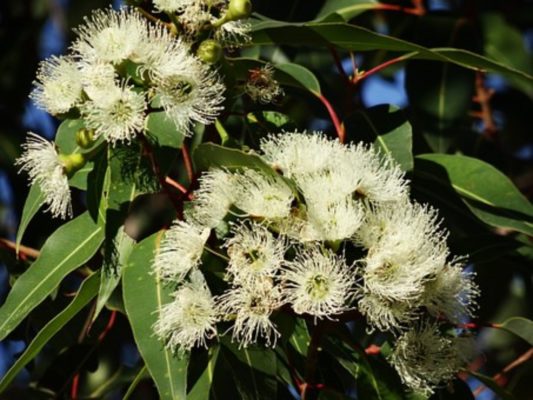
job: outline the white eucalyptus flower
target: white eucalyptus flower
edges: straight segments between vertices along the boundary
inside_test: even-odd
[[[199,3],[199,0],[153,0],[153,3],[156,9],[161,12],[166,12],[171,13],[178,12],[182,12],[185,8]]]
[[[225,47],[235,48],[243,46],[251,41],[251,24],[242,20],[232,21],[224,23],[215,33],[214,38]],[[269,96],[262,98],[271,98],[267,103],[271,102],[277,97],[282,95],[283,91],[276,82],[277,88],[272,85]]]
[[[143,54],[145,47],[144,42],[148,32],[148,23],[142,15],[133,9],[123,8],[118,11],[109,8],[105,10],[95,10],[89,18],[85,18],[85,23],[75,30],[79,37],[77,41],[72,45],[72,49],[79,58],[89,63],[100,62],[118,64],[126,60],[137,62]]]
[[[115,69],[112,64],[99,62],[97,63],[80,63],[81,81],[84,91],[90,99],[97,101],[100,99],[108,97],[109,95],[110,88],[117,86],[117,75]]]
[[[350,304],[353,298],[355,286],[355,274],[352,266],[347,266],[343,258],[328,250],[323,251],[316,247],[301,250],[293,261],[287,263],[282,275],[284,300],[289,303],[297,314],[302,314],[306,313],[312,315],[316,318],[331,318],[336,315],[352,308]]]
[[[174,38],[163,26],[154,26],[149,29],[146,48],[140,61],[140,71],[147,74],[153,86],[154,101],[165,110],[168,117],[175,123],[177,128],[185,134],[191,134],[191,123],[198,122],[205,124],[211,124],[222,109],[223,95],[225,88],[217,73],[208,66],[191,54],[190,45],[179,38]]]
[[[54,56],[41,62],[37,74],[37,78],[34,84],[34,88],[30,96],[39,108],[47,111],[51,114],[55,115],[68,112],[72,108],[78,105],[81,100],[82,88],[81,75],[77,65],[71,57],[65,56],[56,57]]]
[[[328,203],[322,200],[315,202],[308,201],[307,206],[307,219],[308,223],[300,233],[300,239],[304,241],[316,240],[337,241],[352,238],[362,222],[364,215],[361,205],[349,197],[334,203]],[[323,196],[327,197],[328,188],[324,188],[326,192]]]
[[[282,132],[282,133],[269,136],[261,141],[260,148],[266,161],[270,163],[274,168],[282,171],[285,176],[292,179],[312,174],[331,169],[339,158],[346,152],[346,148],[336,140],[330,140],[320,133],[316,132],[311,134],[295,132]]]
[[[153,268],[158,275],[167,280],[181,282],[188,273],[200,264],[204,247],[210,233],[210,229],[201,227],[182,221],[175,221],[165,235],[160,244],[159,250],[155,257]]]
[[[198,225],[207,227],[214,228],[220,224],[228,212],[234,200],[234,194],[232,190],[232,175],[221,169],[211,169],[202,176],[199,180],[200,184],[199,188],[195,193],[195,197],[192,203],[191,209],[187,211],[187,219],[193,221]]]
[[[418,328],[408,331],[399,337],[389,360],[396,369],[404,383],[415,392],[421,393],[427,396],[431,395],[436,387],[452,379],[459,370],[466,365],[472,355],[474,346],[472,340],[466,337],[460,337],[444,336],[437,325],[429,323],[422,323]]]
[[[372,293],[359,288],[356,295],[359,300],[356,308],[365,316],[369,324],[368,331],[373,332],[376,328],[381,331],[391,331],[396,332],[408,326],[418,318],[420,314],[417,309],[419,304],[415,301],[402,301],[392,300]]]
[[[283,218],[289,215],[291,208],[291,204],[294,198],[291,188],[279,177],[273,176],[268,176],[258,171],[250,169],[247,169],[242,172],[234,174],[234,184],[233,188],[235,195],[235,206],[252,216],[270,219]]]
[[[357,196],[367,199],[373,202],[388,202],[405,201],[408,194],[408,182],[405,178],[405,174],[396,163],[389,156],[375,152],[371,146],[360,143],[347,147],[348,159],[343,163],[342,168],[346,170],[350,168],[358,173],[358,184],[354,191]]]
[[[447,232],[440,228],[436,211],[429,207],[406,201],[372,208],[367,212],[365,221],[356,234],[356,241],[368,249],[368,255],[365,261],[364,276],[365,286],[370,292],[392,299],[409,301],[421,297],[425,283],[432,279],[444,266],[449,253],[446,243]]]
[[[94,100],[86,101],[81,108],[82,113],[88,127],[94,129],[97,136],[103,135],[106,140],[113,144],[120,142],[130,142],[134,139],[136,134],[140,132],[144,129],[145,115],[147,104],[143,93],[139,93],[124,83],[120,86],[110,86],[107,91],[98,90],[98,96]]]
[[[275,346],[277,339],[280,335],[270,317],[273,311],[280,307],[282,303],[281,293],[278,287],[273,285],[272,280],[267,279],[263,280],[257,280],[250,284],[233,287],[227,291],[217,299],[219,312],[222,319],[228,319],[235,316],[234,324],[232,328],[232,339],[238,341],[241,347],[246,347],[253,343],[257,342],[259,338],[264,338],[266,346]]]
[[[173,351],[186,352],[197,346],[207,347],[207,340],[217,336],[216,324],[218,319],[215,301],[200,271],[194,271],[191,275],[191,281],[184,284],[174,293],[174,300],[160,308],[159,318],[154,327],[155,334]]]
[[[445,317],[450,321],[454,323],[458,323],[462,321],[468,316],[472,317],[477,307],[476,300],[480,293],[478,287],[473,280],[474,273],[464,272],[460,260],[456,260],[447,265],[437,273],[434,279],[426,283],[423,299],[423,304],[430,314],[436,317]]]
[[[72,215],[71,195],[69,187],[65,164],[57,152],[53,143],[49,142],[40,136],[30,132],[26,143],[21,146],[25,150],[20,157],[15,162],[21,171],[27,171],[32,185],[38,185],[44,196],[44,200],[48,207],[45,211],[50,211],[53,217],[65,218]]]
[[[284,256],[286,249],[286,244],[282,238],[275,238],[271,232],[264,226],[257,223],[252,222],[250,223],[241,223],[233,226],[233,236],[224,243],[230,258],[228,265],[227,271],[233,278],[234,283],[241,283],[244,285],[249,282],[257,280],[263,280],[267,277],[273,278],[280,268],[284,260]]]

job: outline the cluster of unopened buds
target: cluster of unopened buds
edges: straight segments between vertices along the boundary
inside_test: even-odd
[[[478,290],[470,274],[464,272],[462,259],[451,258],[446,244],[447,234],[441,227],[435,209],[410,201],[407,180],[394,161],[366,145],[344,145],[319,133],[312,134],[284,132],[264,139],[260,147],[260,156],[271,169],[209,170],[201,179],[200,187],[187,211],[185,220],[175,221],[162,240],[154,261],[154,272],[169,284],[175,286],[175,301],[164,306],[154,330],[171,349],[181,352],[205,345],[219,333],[219,326],[230,326],[232,338],[244,347],[256,342],[273,347],[280,335],[272,317],[288,308],[295,314],[311,318],[315,322],[324,318],[335,321],[344,313],[356,310],[366,318],[368,329],[390,332],[397,340],[389,360],[409,387],[430,394],[435,386],[452,378],[472,354],[471,338],[452,328],[473,313]],[[224,286],[209,281],[212,274],[202,272],[209,257],[219,257],[226,265]]]

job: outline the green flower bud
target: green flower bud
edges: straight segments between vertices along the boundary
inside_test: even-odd
[[[252,4],[250,0],[230,0],[228,10],[225,16],[225,21],[234,21],[249,18],[251,14],[252,8]]]
[[[76,142],[78,146],[84,149],[87,149],[91,147],[94,143],[94,130],[85,128],[82,128],[77,131],[76,136]]]
[[[196,54],[199,59],[209,64],[213,64],[217,62],[222,56],[223,50],[220,44],[217,41],[210,39],[202,41],[198,48]]]
[[[63,165],[67,176],[72,174],[84,166],[86,162],[84,155],[79,153],[73,153],[69,155],[61,154],[60,153],[59,158]]]

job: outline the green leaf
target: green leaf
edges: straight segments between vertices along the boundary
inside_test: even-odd
[[[381,4],[374,0],[326,0],[322,8],[318,14],[315,20],[322,20],[327,18],[334,14],[339,15],[343,20],[348,21],[360,14],[368,10],[379,8]]]
[[[206,170],[210,168],[225,168],[229,170],[239,170],[246,168],[255,169],[270,175],[278,176],[274,170],[258,155],[251,152],[249,153],[240,150],[225,147],[211,143],[203,143],[197,147],[193,154],[193,158],[196,168],[200,170]]]
[[[187,400],[203,400],[209,398],[209,394],[213,383],[214,373],[215,367],[219,356],[220,346],[216,345],[210,347],[209,350],[207,366],[194,385],[190,391],[187,396]]]
[[[89,177],[95,166],[94,161],[88,161],[83,167],[75,172],[69,179],[69,185],[76,188],[84,191],[87,190]]]
[[[158,249],[161,233],[156,233],[136,245],[131,253],[128,264],[123,272],[123,293],[126,310],[133,332],[136,343],[150,373],[156,384],[161,399],[181,400],[186,398],[186,387],[188,358],[174,356],[154,334],[153,326],[158,319],[162,306],[172,300],[172,288],[164,285],[157,274],[153,273],[151,267],[155,253]]]
[[[520,337],[526,341],[533,346],[533,321],[525,318],[519,317],[513,317],[508,319],[498,326],[500,328],[516,335]]]
[[[122,271],[127,262],[130,255],[136,242],[124,232],[124,228],[122,225],[112,240],[111,251],[101,269],[101,282],[98,294],[95,310],[93,317],[93,322],[97,318],[99,314],[108,301],[120,282]]]
[[[356,379],[358,398],[365,399],[390,400],[404,400],[404,391],[400,383],[399,377],[395,374],[391,367],[381,360],[377,360],[369,357],[362,351],[357,350],[352,346],[339,340],[332,338],[328,338],[325,346],[327,350],[340,364],[344,369]]]
[[[16,361],[6,373],[0,382],[0,393],[4,391],[21,370],[33,359],[34,359],[50,339],[58,332],[94,298],[98,290],[99,280],[98,274],[94,273],[83,282],[74,298],[66,308],[59,313],[49,322],[42,329],[28,346],[24,352]]]
[[[531,204],[505,175],[489,164],[477,159],[459,155],[431,154],[424,154],[416,157],[417,163],[415,173],[439,183],[444,186],[453,188],[472,212],[481,220],[491,226],[515,230],[533,236],[533,208]]]
[[[412,128],[403,111],[396,107],[391,105],[379,105],[362,111],[358,111],[345,122],[346,130],[348,139],[357,142],[361,140],[367,141],[371,141],[385,154],[396,160],[403,170],[408,171],[413,168],[412,141]]]
[[[481,18],[481,22],[483,30],[484,44],[484,53],[489,57],[504,64],[525,72],[531,74],[533,70],[533,58],[528,52],[523,36],[519,29],[508,23],[505,17],[501,14],[493,12],[483,13]],[[513,78],[509,82],[518,89],[523,91],[523,87],[520,81]]]
[[[257,345],[253,345],[246,348],[239,349],[237,344],[232,343],[228,338],[224,337],[221,339],[223,348],[229,350],[223,353],[231,368],[241,399],[246,400],[268,400],[276,398],[277,388],[276,374],[277,372],[277,358],[274,350]]]
[[[5,302],[0,309],[0,340],[4,339],[22,320],[54,290],[65,276],[89,260],[99,248],[103,240],[104,232],[103,227],[93,221],[87,212],[68,222],[56,230],[48,239],[43,246],[39,257],[24,274],[17,279],[10,292]]]
[[[153,112],[148,115],[146,123],[147,136],[160,147],[165,146],[178,149],[182,147],[184,139],[184,136],[182,132],[177,131],[175,123],[167,117],[167,113],[163,112]]]
[[[253,25],[253,43],[257,45],[269,45],[320,46],[332,46],[351,51],[367,51],[374,50],[403,52],[402,59],[406,60],[412,58],[450,62],[467,68],[500,73],[510,78],[518,80],[529,88],[533,87],[533,76],[508,66],[466,50],[445,47],[429,49],[411,42],[380,34],[361,27],[344,23],[332,22],[289,23],[271,20],[265,20]]]
[[[311,339],[304,319],[300,318],[296,318],[293,334],[289,337],[289,342],[294,348],[298,353],[307,358],[308,348],[310,344]]]
[[[492,378],[476,372],[468,370],[468,374],[475,378],[481,382],[490,389],[503,400],[515,400],[515,397],[507,390],[494,381]]]
[[[37,185],[32,185],[30,188],[27,198],[26,198],[19,226],[16,237],[16,253],[18,254],[21,241],[26,230],[29,224],[35,215],[39,210],[44,203],[44,196],[39,186]]]
[[[288,63],[283,64],[272,64],[274,71],[274,78],[282,85],[293,87],[312,92],[315,96],[319,96],[321,92],[320,83],[314,74],[308,69],[298,64]],[[268,63],[256,59],[246,58],[229,58],[228,61],[231,67],[231,71],[235,76],[236,80],[247,81],[250,70],[260,68]]]
[[[76,134],[79,130],[85,126],[83,119],[65,119],[60,125],[56,133],[55,142],[61,153],[68,154],[80,152],[80,148],[76,142]]]
[[[279,64],[275,65],[275,69],[286,74],[288,76],[285,76],[279,73],[276,76],[280,83],[295,87],[299,87],[310,91],[316,96],[320,96],[321,90],[320,85],[318,80],[312,72],[306,68],[300,65],[291,63]]]

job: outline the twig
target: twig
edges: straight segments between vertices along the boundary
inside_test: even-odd
[[[318,356],[320,349],[320,344],[325,326],[324,322],[319,321],[313,331],[307,354],[307,361],[305,379],[306,381],[300,386],[301,396],[302,400],[308,400],[316,398],[316,391],[321,389],[324,385],[316,384],[316,379],[318,360]]]
[[[362,80],[390,66],[406,60],[412,56],[407,54],[390,60],[378,65],[375,67],[367,71],[355,73],[352,79],[353,84],[357,84]]]
[[[192,195],[189,193],[187,188],[186,188],[182,185],[171,178],[167,176],[166,178],[165,176],[165,182],[169,185],[177,189],[184,194],[186,194],[189,199],[192,199]]]
[[[150,161],[153,171],[155,175],[159,181],[161,186],[171,201],[179,217],[182,215],[182,209],[174,197],[167,184],[166,179],[162,176],[160,168],[154,156],[152,147],[146,138],[142,134],[139,137],[143,145],[144,152],[148,157]]]
[[[484,84],[484,73],[478,71],[476,74],[476,79],[475,83],[476,87],[476,96],[472,99],[479,104],[481,108],[481,112],[474,112],[470,114],[481,119],[484,127],[483,132],[484,136],[489,139],[494,139],[498,130],[494,121],[492,113],[492,108],[490,102],[491,99],[494,94],[494,90],[486,88]]]
[[[533,358],[533,347],[527,351],[514,360],[502,369],[499,373],[495,374],[492,378],[498,385],[504,387],[506,383],[505,379],[507,374],[512,370],[528,361]],[[473,393],[476,398],[480,394],[486,389],[486,385],[480,385]]]
[[[19,253],[21,253],[24,255],[34,259],[38,258],[41,252],[37,250],[23,245],[19,245]],[[4,238],[0,238],[0,247],[4,248],[11,251],[16,252],[16,243],[7,239]]]
[[[380,4],[376,6],[375,10],[392,11],[397,11],[402,12],[406,14],[409,14],[418,16],[422,16],[426,14],[426,10],[422,0],[413,0],[413,7],[406,7],[398,5],[390,4]]]
[[[328,46],[330,47],[328,47],[333,58],[337,69],[342,78],[345,80],[349,87],[350,85],[351,87],[351,80],[344,70],[340,57],[338,53],[334,47]]]
[[[182,154],[187,175],[190,183],[192,183],[194,178],[194,173],[191,158],[187,146],[183,142],[182,149]]]
[[[330,102],[321,94],[317,94],[318,99],[321,101],[326,108],[329,114],[336,131],[338,137],[340,142],[344,144],[345,138],[345,132],[344,125],[342,124]]]

